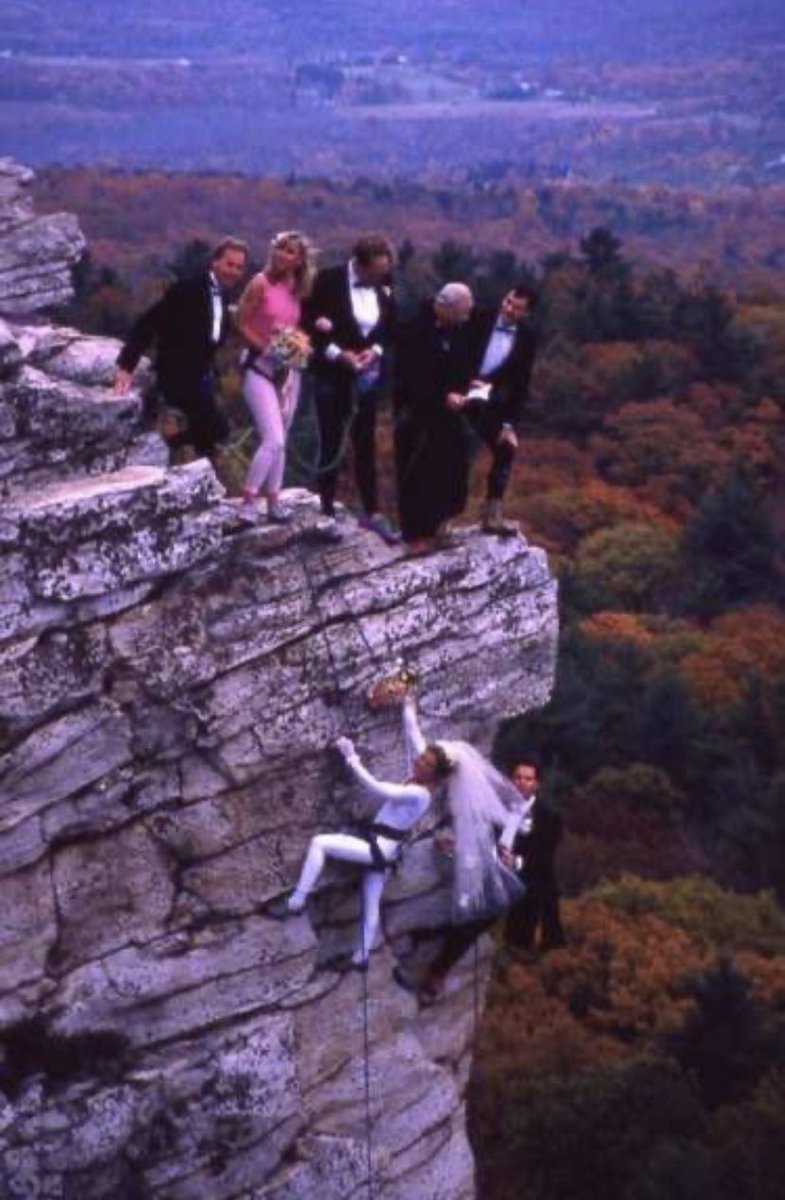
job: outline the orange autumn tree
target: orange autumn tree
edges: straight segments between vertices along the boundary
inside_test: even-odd
[[[716,619],[705,633],[700,648],[685,655],[681,665],[681,670],[694,696],[704,707],[714,710],[726,709],[742,701],[748,688],[753,684],[762,684],[765,694],[770,698],[773,691],[785,685],[785,613],[771,605],[756,605],[749,608],[724,614]]]

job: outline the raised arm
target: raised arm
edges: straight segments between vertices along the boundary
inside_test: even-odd
[[[350,738],[339,738],[336,742],[336,746],[355,778],[371,796],[381,801],[409,804],[421,802],[423,794],[427,795],[426,790],[421,785],[410,783],[396,783],[380,780],[370,773],[361,761]]]
[[[403,733],[406,747],[407,757],[412,759],[423,753],[427,744],[419,723],[414,695],[409,694],[405,697],[402,708]]]

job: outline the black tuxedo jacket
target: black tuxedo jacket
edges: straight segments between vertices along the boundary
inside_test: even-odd
[[[216,347],[212,341],[212,306],[209,275],[205,273],[194,279],[176,281],[170,286],[160,300],[142,314],[135,322],[118,358],[118,365],[124,370],[133,371],[142,357],[154,344],[156,352],[156,370],[159,385],[163,393],[172,396],[184,394],[198,394],[205,376],[211,370]],[[227,331],[227,306],[224,302],[221,341]]]
[[[533,804],[532,825],[528,833],[517,833],[513,843],[513,853],[523,857],[522,878],[527,887],[547,886],[554,881],[554,856],[563,831],[562,818],[558,812],[544,804],[538,797]]]
[[[521,426],[524,410],[528,399],[529,387],[537,346],[536,334],[529,323],[525,322],[517,327],[511,351],[501,366],[486,378],[492,385],[490,403],[500,424],[509,423],[517,433]],[[479,377],[481,364],[499,314],[499,309],[479,310],[472,319],[472,333],[474,341],[475,364],[474,369],[475,377]]]
[[[315,373],[327,378],[350,378],[344,364],[329,360],[324,353],[326,347],[332,342],[343,350],[360,351],[378,343],[385,351],[391,342],[395,325],[395,304],[390,287],[376,287],[380,316],[378,322],[364,338],[354,316],[351,302],[348,263],[323,269],[317,274],[312,292],[305,306],[304,324],[314,347],[311,368]],[[329,333],[319,332],[314,325],[319,317],[326,317],[333,323]]]

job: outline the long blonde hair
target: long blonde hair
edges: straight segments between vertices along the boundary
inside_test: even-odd
[[[316,271],[317,250],[315,245],[305,234],[297,230],[286,230],[274,235],[270,243],[270,250],[265,270],[270,267],[273,253],[275,249],[288,244],[295,244],[301,253],[301,263],[294,270],[294,284],[297,297],[303,299],[309,296],[311,292]]]

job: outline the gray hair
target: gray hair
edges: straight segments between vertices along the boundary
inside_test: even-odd
[[[448,282],[437,293],[434,301],[437,306],[443,308],[454,308],[464,303],[473,304],[473,296],[471,290],[466,284],[459,282]]]

